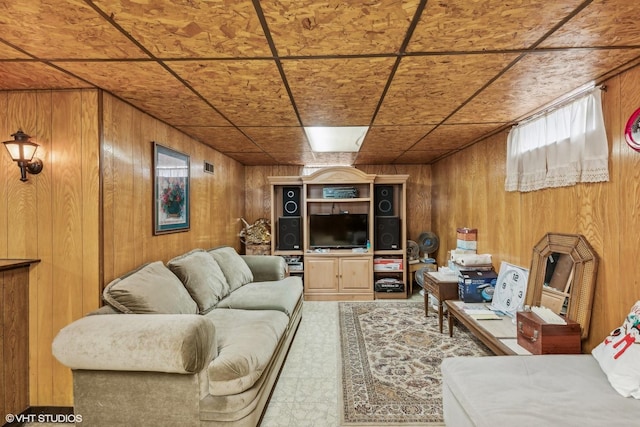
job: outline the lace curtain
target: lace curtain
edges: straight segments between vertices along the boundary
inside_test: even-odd
[[[566,105],[512,128],[508,136],[505,190],[527,192],[544,188],[570,186],[580,182],[605,182],[609,180],[608,163],[608,145],[602,112],[601,99],[601,90],[597,88]]]

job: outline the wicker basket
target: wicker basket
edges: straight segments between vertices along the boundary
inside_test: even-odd
[[[248,255],[270,255],[271,253],[271,245],[269,244],[246,244],[245,247],[245,254]]]

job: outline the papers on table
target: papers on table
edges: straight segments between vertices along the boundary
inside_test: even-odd
[[[468,315],[476,320],[500,320],[504,317],[499,315],[494,311],[488,308],[474,307],[463,307],[464,312]]]

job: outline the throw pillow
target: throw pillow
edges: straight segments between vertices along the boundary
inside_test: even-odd
[[[172,272],[180,279],[191,296],[196,302],[201,314],[205,314],[215,307],[216,304],[229,293],[229,285],[220,267],[215,260],[212,255],[206,252],[202,249],[197,249],[168,261],[167,265]]]
[[[613,388],[624,397],[633,397],[640,400],[640,353],[640,301],[637,301],[632,308],[623,325],[613,330],[605,340],[592,350],[592,354],[599,363],[601,368],[606,375]]]
[[[215,248],[208,251],[214,258],[217,262],[225,276],[229,285],[231,292],[248,283],[253,282],[253,274],[249,267],[240,255],[233,248],[225,246],[223,247]]]
[[[197,314],[197,306],[179,279],[159,260],[145,265],[109,283],[103,292],[103,299],[111,306],[124,313],[146,314],[150,313],[167,314]]]

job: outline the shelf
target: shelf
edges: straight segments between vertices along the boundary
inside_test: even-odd
[[[370,202],[371,199],[367,197],[368,198],[307,198],[305,202],[312,203],[342,203],[365,202]]]
[[[384,175],[368,174],[354,167],[329,167],[301,177],[270,177],[272,202],[271,207],[271,216],[274,229],[274,255],[303,257],[304,271],[290,271],[291,275],[305,275],[305,298],[320,300],[369,300],[375,297],[385,299],[403,299],[407,297],[409,270],[406,264],[406,183],[409,175]],[[367,252],[354,252],[349,249],[337,249],[318,252],[312,251],[309,230],[312,215],[339,214],[337,213],[368,214],[367,235],[373,247]],[[295,186],[301,189],[299,204],[301,208],[300,250],[278,250],[281,217],[287,200],[283,191],[287,186]],[[375,219],[390,217],[399,220],[399,236],[392,235],[393,243],[380,246],[375,238],[378,231],[380,239],[395,230],[390,224],[379,229]],[[375,280],[387,277],[404,282],[404,291],[391,293],[374,291]],[[373,261],[376,257],[397,259],[402,270],[375,270]],[[387,192],[392,198],[388,202],[393,206],[388,215],[379,205],[382,194],[375,191],[382,184],[393,188]],[[344,195],[356,197],[336,198],[325,197],[329,188],[345,189]],[[375,246],[396,249],[374,250]],[[332,194],[343,195],[337,191]]]

